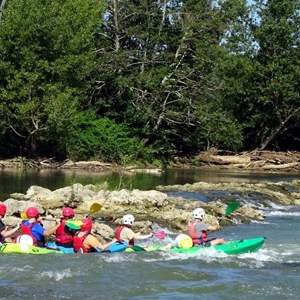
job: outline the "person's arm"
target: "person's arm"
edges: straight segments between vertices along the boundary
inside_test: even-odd
[[[3,237],[5,238],[10,236],[18,230],[20,226],[20,224],[17,224],[16,227],[13,228],[9,230],[6,229],[1,232],[2,237]]]
[[[130,228],[124,228],[121,232],[121,239],[127,241],[127,242],[131,240],[132,239],[139,240],[143,240],[149,238],[153,236],[153,233],[147,234],[149,235],[144,235],[140,233],[141,232],[136,233]]]
[[[148,234],[146,235],[142,234],[139,232],[134,234],[134,239],[137,240],[142,240],[147,239],[153,236],[153,233]]]
[[[85,242],[87,242],[88,243],[90,247],[94,248],[98,248],[102,250],[104,250],[106,249],[116,242],[117,242],[117,239],[113,239],[109,242],[105,244],[100,243],[95,237],[90,234],[90,236],[89,234],[85,240]]]
[[[208,226],[207,230],[211,231],[215,231],[220,229],[220,226],[218,222],[217,224],[211,225]]]
[[[56,225],[53,227],[49,229],[46,229],[43,234],[46,238],[47,237],[51,235],[56,232],[56,231],[60,225],[61,224],[61,220],[60,219],[56,219]]]

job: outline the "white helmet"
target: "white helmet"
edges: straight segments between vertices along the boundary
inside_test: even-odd
[[[205,211],[201,208],[197,208],[193,210],[193,214],[194,218],[200,219],[204,219],[205,215]]]
[[[128,215],[123,216],[122,221],[123,224],[132,226],[134,224],[134,220],[135,220],[134,216],[130,214],[126,214]]]

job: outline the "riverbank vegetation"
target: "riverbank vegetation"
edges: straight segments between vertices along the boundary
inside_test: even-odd
[[[54,157],[58,160],[97,160],[109,163],[127,164],[133,162],[167,163],[173,157],[187,157],[212,148],[231,151],[272,150],[278,151],[299,150],[300,97],[298,80],[300,71],[299,30],[299,0],[257,0],[250,4],[242,0],[207,1],[202,0],[172,1],[150,1],[71,0],[44,1],[30,0],[0,0],[0,158],[19,157],[23,159],[42,157]]]

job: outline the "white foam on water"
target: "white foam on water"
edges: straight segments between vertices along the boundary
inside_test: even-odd
[[[295,212],[283,211],[272,211],[270,212],[269,212],[265,215],[270,216],[300,216],[300,212],[299,211]]]
[[[139,254],[135,252],[131,252],[125,253],[126,252],[121,252],[119,253],[113,253],[109,254],[99,255],[99,259],[108,262],[121,262],[132,261],[136,261],[136,254]]]
[[[271,224],[273,223],[265,221],[251,220],[251,223],[256,224]]]
[[[45,271],[41,272],[40,277],[41,278],[50,278],[55,280],[56,281],[60,281],[65,278],[69,278],[73,276],[70,268],[68,268],[68,269],[56,271]]]

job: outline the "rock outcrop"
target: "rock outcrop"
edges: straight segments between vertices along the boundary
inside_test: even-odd
[[[243,205],[229,216],[225,218],[223,217],[227,206],[226,199],[206,203],[198,200],[170,197],[162,191],[154,190],[149,191],[131,190],[124,189],[110,192],[106,190],[101,190],[97,191],[95,186],[91,185],[84,186],[78,183],[73,185],[52,191],[48,189],[37,186],[31,186],[25,194],[16,193],[4,202],[7,205],[8,209],[5,221],[7,225],[12,225],[20,221],[20,215],[30,206],[36,206],[42,215],[48,219],[60,216],[63,206],[72,206],[76,211],[76,219],[81,219],[88,215],[90,207],[94,203],[98,203],[102,205],[101,210],[89,216],[94,219],[94,228],[105,236],[112,237],[116,226],[121,223],[121,219],[124,214],[132,214],[136,217],[135,227],[137,231],[147,233],[153,230],[154,225],[159,227],[166,228],[176,232],[185,232],[186,228],[187,222],[192,219],[192,212],[195,207],[203,207],[206,211],[206,222],[214,224],[221,218],[221,225],[235,225],[238,215],[241,222],[248,222],[252,219],[259,220],[263,220],[265,217],[261,211]],[[45,227],[53,226],[53,222],[48,221],[44,221]],[[201,186],[196,188],[200,192]]]

